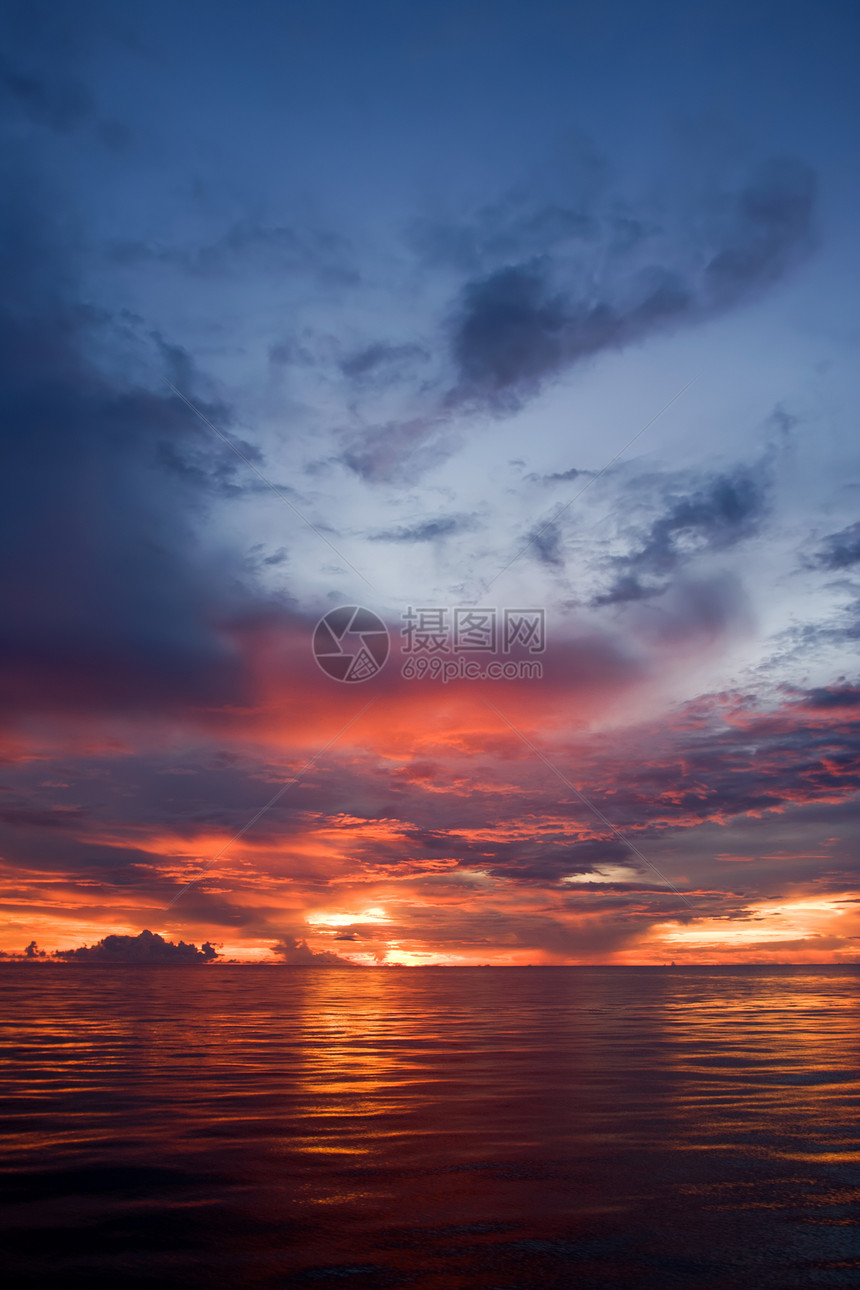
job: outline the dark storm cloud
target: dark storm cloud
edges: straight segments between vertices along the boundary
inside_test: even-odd
[[[183,941],[176,943],[164,940],[160,935],[143,929],[138,936],[122,935],[109,935],[92,946],[81,946],[71,950],[55,951],[54,957],[68,961],[133,966],[148,964],[163,964],[182,965],[192,963],[207,963],[218,957],[217,952],[208,941],[199,950],[195,944],[187,944]]]
[[[0,379],[5,407],[0,442],[4,498],[0,524],[0,654],[9,704],[70,702],[152,704],[235,692],[234,664],[220,625],[248,599],[241,587],[241,565],[207,555],[196,532],[209,497],[227,491],[234,467],[225,451],[166,388],[154,391],[104,375],[90,355],[110,347],[125,325],[78,305],[71,264],[75,249],[58,231],[48,212],[49,200],[20,168],[6,175],[14,195],[2,219],[4,296],[0,306]],[[181,372],[186,389],[195,380],[186,357],[162,343],[151,359],[155,382],[161,371]],[[229,420],[226,409],[204,404],[213,420]]]
[[[560,294],[553,292],[540,265],[504,268],[481,280],[468,284],[464,290],[463,311],[453,338],[453,356],[462,380],[468,388],[484,388],[488,394],[539,382],[542,378],[562,365],[570,322],[566,302]]]
[[[727,550],[755,534],[767,512],[769,480],[766,466],[755,469],[743,468],[714,477],[685,495],[670,493],[664,500],[666,512],[653,522],[633,550],[612,560],[615,578],[611,588],[593,599],[597,605],[640,600],[663,592],[672,574],[694,556]]]
[[[817,553],[812,557],[811,562],[814,566],[830,571],[840,571],[852,568],[860,563],[860,521],[824,538]]]
[[[645,218],[630,225],[627,238],[619,242],[617,220],[608,218],[596,229],[583,218],[577,240],[585,240],[572,261],[569,231],[535,220],[510,227],[506,260],[474,277],[462,289],[451,334],[451,356],[458,377],[448,404],[477,403],[500,409],[515,408],[548,380],[581,360],[611,348],[620,348],[679,323],[699,321],[738,304],[779,279],[811,243],[815,180],[807,165],[783,158],[762,165],[744,186],[720,200],[710,212],[685,211],[675,229],[661,228]],[[483,247],[479,258],[492,261],[500,256],[498,244]],[[543,233],[543,244],[535,241],[535,228]],[[519,252],[515,250],[518,231],[522,240]]]

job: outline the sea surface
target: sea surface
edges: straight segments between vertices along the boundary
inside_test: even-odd
[[[860,1287],[858,1108],[860,1085],[860,966],[785,968],[357,969],[8,965],[0,969],[0,1013],[3,1025],[3,1225],[0,1247],[12,1290],[34,1287],[362,1290],[392,1287],[501,1290],[566,1288]]]

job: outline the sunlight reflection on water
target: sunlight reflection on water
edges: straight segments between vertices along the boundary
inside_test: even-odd
[[[64,1286],[353,1287],[602,1287],[857,1286],[860,1282],[857,1216],[858,991],[860,968],[322,970],[294,968],[148,968],[130,972],[92,967],[20,965],[0,970],[4,1022],[7,1125],[3,1184],[9,1200],[2,1239],[17,1288],[63,1281]]]

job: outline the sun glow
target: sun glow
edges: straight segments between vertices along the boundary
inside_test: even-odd
[[[384,909],[376,906],[362,911],[347,912],[333,911],[322,911],[310,913],[306,916],[306,921],[310,927],[325,927],[340,928],[356,924],[378,924],[391,922]]]
[[[793,942],[812,937],[826,936],[834,931],[833,920],[845,918],[846,908],[838,899],[819,899],[807,897],[793,901],[765,902],[751,907],[743,918],[715,918],[702,920],[692,926],[680,928],[665,926],[662,938],[667,945],[696,947],[706,945],[732,946],[738,948],[746,946]]]
[[[565,876],[559,881],[563,884],[579,884],[629,882],[641,881],[641,875],[631,868],[621,865],[606,864],[595,870]]]

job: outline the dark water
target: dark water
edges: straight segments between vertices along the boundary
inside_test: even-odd
[[[8,966],[0,974],[5,1044],[4,1225],[2,1248],[13,1287],[349,1287],[482,1288],[570,1287],[860,1287],[857,1113],[860,968],[750,969],[531,969],[361,970],[40,967]]]

